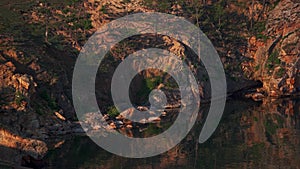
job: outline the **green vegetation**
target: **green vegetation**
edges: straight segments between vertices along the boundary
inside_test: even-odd
[[[280,67],[280,68],[276,73],[276,75],[278,78],[283,76],[285,74],[286,70],[284,68]]]
[[[174,89],[178,88],[178,84],[176,82],[173,78],[164,78],[168,80],[164,80],[163,76],[164,77],[166,77],[168,76],[165,72],[163,75],[159,76],[152,77],[150,78],[146,78],[142,80],[141,86],[139,86],[139,89],[136,94],[137,94],[138,100],[138,104],[143,104],[148,101],[148,97],[151,91],[155,89],[161,84],[165,85],[162,87],[165,89]]]
[[[262,39],[265,43],[269,38],[269,37],[261,33],[259,33],[255,36],[259,39]]]
[[[92,23],[90,19],[85,19],[87,20],[83,20],[83,24],[81,25],[83,25],[83,29],[86,30],[87,30],[92,28]]]
[[[258,22],[254,23],[253,28],[252,26],[251,32],[256,33],[262,33],[266,28],[266,22],[264,21],[260,22]]]
[[[268,115],[266,120],[264,124],[265,125],[266,133],[267,134],[270,136],[276,134],[276,130],[279,128],[282,128],[283,126],[283,122],[284,124],[282,117],[281,117],[278,115],[273,115],[275,116],[269,115]]]
[[[115,117],[119,115],[120,114],[116,107],[114,106],[112,106],[108,108],[107,113],[110,117]]]
[[[108,12],[106,8],[108,8],[104,5],[103,5],[100,10],[103,14],[107,14]]]
[[[260,65],[256,65],[255,67],[255,71],[258,71],[260,69]]]
[[[142,85],[140,89],[137,94],[141,99],[142,100],[146,99],[152,90],[156,88],[161,82],[162,84],[162,78],[160,77],[152,77],[154,78],[149,78],[143,79]]]
[[[271,11],[273,9],[279,4],[280,0],[276,0],[271,7]]]
[[[256,36],[256,38],[261,39],[265,42],[266,42],[269,37],[264,34],[263,32],[265,31],[266,27],[266,21],[261,21],[259,22],[255,22],[251,29],[250,28],[250,32],[251,34]]]
[[[265,149],[265,144],[263,143],[258,143],[254,144],[251,148],[248,149],[249,156],[253,159],[261,159],[264,151]]]
[[[54,98],[50,96],[46,90],[45,90],[41,92],[40,97],[47,102],[47,104],[49,107],[50,108],[53,110],[57,110],[58,108],[58,107]]]
[[[146,6],[150,8],[158,10],[160,12],[166,12],[170,9],[171,9],[173,3],[172,3],[168,0],[144,0],[143,3]]]
[[[267,60],[267,66],[268,70],[273,70],[275,66],[280,64],[281,62],[279,58],[277,57],[279,57],[279,53],[278,49],[275,49],[270,55]]]
[[[61,35],[57,35],[55,36],[50,36],[49,40],[48,38],[48,42],[49,42],[57,49],[63,51],[64,49],[64,48],[62,44],[63,40],[64,42],[64,37]]]
[[[254,121],[257,122],[258,122],[258,118],[256,117],[254,117]]]
[[[37,114],[41,115],[45,114],[43,113],[46,112],[43,107],[40,103],[36,102],[34,105],[34,109]]]
[[[90,19],[80,19],[82,20],[77,20],[79,21],[75,22],[73,28],[76,29],[80,29],[87,30],[92,28],[92,24]]]
[[[225,13],[223,1],[220,2],[222,3],[217,3],[217,4],[213,6],[212,10],[214,13],[213,18],[213,22],[214,20],[217,24],[218,22],[218,27],[220,28],[224,26],[227,23],[225,22],[224,22],[223,18],[226,16]],[[222,22],[219,21],[222,19]]]
[[[143,85],[147,82],[144,81],[143,83],[144,83],[138,92],[137,91],[138,98],[139,96],[140,103],[142,103],[146,101],[149,94],[150,94],[151,90],[145,85]]]
[[[71,5],[75,5],[73,4],[80,2],[80,0],[69,0],[69,4]]]
[[[206,82],[210,81],[209,80],[209,78],[207,74],[205,74],[203,75],[201,80],[205,81]]]
[[[274,124],[272,120],[267,120],[265,123],[266,132],[268,135],[272,135],[275,134],[277,129],[278,129],[278,125],[275,124],[275,122]]]
[[[157,135],[163,132],[163,129],[159,127],[155,124],[149,124],[149,125],[145,131],[144,132],[145,135],[143,136],[147,137]]]
[[[15,95],[15,100],[14,100],[17,105],[20,106],[22,102],[23,101],[27,98],[21,93],[23,92],[17,91]]]
[[[225,17],[230,14],[225,11],[224,1],[218,1],[220,2],[216,2],[215,5],[211,6],[207,6],[206,5],[205,10],[203,6],[200,7],[199,12],[199,21],[201,25],[200,25],[204,32],[213,36],[220,37],[225,30],[226,29],[231,29],[233,28],[226,27],[230,25],[228,24],[229,20]],[[192,6],[192,11],[194,10]]]
[[[149,78],[145,79],[146,87],[150,90],[156,89],[154,88],[157,87],[161,82],[162,84],[162,77],[156,77],[152,78]]]
[[[40,35],[44,34],[45,30],[45,26],[39,23],[31,23],[33,24],[28,24],[28,28],[30,31],[32,36],[36,38],[37,37],[42,36]]]

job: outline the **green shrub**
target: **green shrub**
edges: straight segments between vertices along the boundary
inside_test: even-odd
[[[140,98],[140,100],[144,100],[145,98],[147,101],[147,98],[150,92],[154,89],[161,83],[162,83],[162,78],[160,77],[154,77],[152,78],[147,78],[143,80],[141,87],[137,94]]]
[[[119,112],[115,106],[112,106],[108,108],[107,114],[111,117],[115,117],[119,115],[120,113]]]
[[[155,0],[144,0],[143,3],[146,6],[150,8],[158,10],[160,12],[165,12],[171,8],[172,4],[169,0],[159,0],[161,1]]]
[[[278,78],[283,76],[285,73],[286,72],[284,68],[280,68],[276,73],[276,75]]]
[[[17,105],[21,105],[22,101],[24,101],[26,97],[19,91],[17,91],[15,95],[15,100],[14,100]]]
[[[79,20],[79,21],[74,23],[74,27],[75,29],[79,29],[80,28],[84,30],[88,30],[92,28],[92,25],[91,20],[87,19],[83,19]]]
[[[276,48],[270,55],[267,60],[267,67],[269,70],[273,69],[275,65],[279,65],[281,62],[279,58],[278,59],[279,55],[279,52]]]
[[[269,37],[261,33],[259,33],[255,36],[259,39],[262,39],[265,43],[269,38]]]
[[[154,124],[150,124],[144,132],[146,133],[144,133],[146,137],[157,135],[163,132],[163,129],[158,127]]]
[[[257,35],[263,33],[261,32],[265,31],[266,27],[266,22],[264,21],[260,22],[258,22],[254,23],[253,28],[252,26],[251,32]]]
[[[260,65],[256,65],[255,68],[256,72],[257,71],[260,69]]]
[[[36,102],[34,105],[35,112],[40,115],[43,115],[45,111],[43,109],[42,105],[40,103]]]
[[[76,3],[81,1],[79,0],[68,0],[68,4],[70,5],[74,5]]]
[[[47,91],[43,91],[40,95],[40,97],[46,101],[49,107],[50,108],[54,110],[58,109],[58,107],[56,103],[54,98],[49,95]]]
[[[107,14],[108,13],[107,8],[107,6],[103,5],[100,10],[103,14]]]
[[[146,80],[146,84],[147,88],[149,88],[151,90],[155,89],[155,87],[159,85],[161,82],[162,84],[162,78],[160,77],[155,77],[153,78],[148,78],[144,80]]]
[[[86,31],[87,30],[92,28],[92,24],[91,20],[87,19],[83,21],[83,27]]]

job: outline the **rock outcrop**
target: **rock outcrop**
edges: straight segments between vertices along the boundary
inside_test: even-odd
[[[280,2],[270,13],[269,12],[264,33],[265,41],[260,40],[255,37],[250,38],[249,43],[249,52],[253,60],[251,63],[245,63],[251,70],[251,77],[256,80],[260,80],[263,84],[263,88],[259,91],[266,93],[270,96],[277,97],[293,95],[300,92],[300,42],[300,25],[299,21],[300,17],[299,13],[300,9],[300,5],[299,1],[293,0],[285,0]]]
[[[229,95],[241,91],[258,87],[261,81],[263,87],[258,92],[246,96],[262,101],[267,95],[277,97],[294,95],[300,92],[300,32],[299,15],[300,7],[299,0],[284,0],[275,5],[274,0],[264,2],[243,0],[237,2],[215,1],[209,0],[199,4],[193,4],[188,1],[157,1],[131,0],[87,0],[83,2],[75,0],[68,2],[63,1],[59,3],[32,2],[23,4],[26,8],[21,8],[9,4],[9,10],[5,9],[0,19],[0,134],[3,146],[19,149],[30,152],[36,152],[42,156],[47,149],[42,141],[54,136],[85,132],[76,121],[76,115],[72,104],[71,85],[73,69],[78,54],[81,48],[90,36],[100,27],[114,19],[133,13],[159,11],[184,17],[198,26],[205,32],[212,41],[218,51],[226,72]],[[210,93],[209,79],[205,70],[204,66],[192,59],[193,55],[189,48],[171,37],[160,35],[143,35],[132,37],[125,42],[121,42],[110,50],[109,57],[99,69],[98,75],[102,86],[97,87],[96,91],[102,112],[106,115],[108,105],[113,105],[110,96],[110,79],[116,67],[128,55],[141,49],[156,47],[168,50],[186,60],[197,79],[200,94],[202,99],[209,101]],[[132,101],[138,105],[148,105],[148,95],[151,89],[160,89],[166,92],[169,103],[166,107],[173,108],[180,108],[180,94],[176,85],[170,76],[158,70],[148,70],[140,73],[138,77],[132,81]],[[133,135],[129,130],[137,128],[136,124],[120,116],[112,119],[98,119],[98,116],[92,113],[85,123],[89,126],[88,130],[97,130],[104,123],[109,123],[105,127],[129,133],[128,135]],[[252,35],[247,27],[253,27],[258,20],[264,26],[260,37]],[[169,117],[162,118],[156,116],[146,122],[164,120]],[[172,65],[172,61],[160,64]],[[141,124],[140,129],[145,129],[146,125]],[[97,123],[92,120],[102,120]],[[167,112],[163,112],[165,117]]]

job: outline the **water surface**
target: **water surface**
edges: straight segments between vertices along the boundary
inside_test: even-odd
[[[241,101],[227,101],[226,108],[221,123],[211,138],[203,144],[197,143],[203,120],[209,106],[203,106],[199,114],[199,119],[193,129],[182,142],[172,149],[165,153],[155,157],[140,159],[131,159],[118,156],[112,154],[99,147],[87,137],[81,136],[72,137],[64,140],[63,144],[58,148],[51,150],[45,158],[50,163],[48,168],[63,169],[68,168],[73,169],[77,168],[110,169],[137,169],[141,168],[145,169],[166,168],[190,169],[197,168],[226,168],[230,169],[241,168],[281,168],[296,169],[300,168],[300,127],[299,123],[300,99],[286,100],[273,101],[269,100],[263,102]],[[157,134],[164,130],[158,126],[165,126],[161,125],[150,126],[143,134]]]

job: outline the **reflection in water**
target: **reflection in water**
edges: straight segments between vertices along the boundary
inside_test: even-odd
[[[278,101],[265,100],[261,103],[246,101],[227,101],[226,108],[222,120],[213,136],[209,140],[203,144],[198,144],[198,138],[204,121],[203,119],[207,113],[209,105],[203,105],[197,121],[193,129],[181,143],[169,151],[158,156],[142,159],[130,159],[114,155],[100,148],[87,137],[82,136],[78,136],[70,138],[61,138],[52,143],[48,143],[47,147],[50,149],[45,159],[49,169],[84,169],[88,168],[95,169],[117,169],[124,168],[137,169],[141,168],[145,169],[168,168],[227,168],[231,169],[238,168],[300,168],[300,136],[300,118],[299,114],[300,110],[300,99],[288,100],[276,100]],[[13,163],[21,163],[14,160],[13,156],[21,156],[19,147],[23,145],[33,145],[31,146],[22,146],[38,148],[36,146],[23,141],[29,140],[17,136],[13,136],[6,131],[2,133],[0,140],[0,145],[1,154],[0,161],[4,162],[9,160]],[[177,113],[168,113],[162,120],[160,124],[151,124],[138,135],[144,137],[149,137],[160,133],[172,125],[172,121],[177,117]],[[11,138],[17,138],[16,142],[10,142]],[[4,165],[0,163],[0,168]]]
[[[279,101],[265,101],[259,106],[251,106],[247,109],[240,111],[227,111],[214,137],[200,147],[201,154],[201,158],[203,162],[203,167],[208,168],[220,167],[227,168],[299,168],[300,164],[299,160],[300,154],[299,114],[299,101],[295,100],[283,100]],[[211,163],[215,160],[215,164]],[[240,105],[232,104],[238,106]]]
[[[260,104],[251,102],[235,101],[228,101],[223,118],[218,128],[212,137],[205,144],[198,144],[198,137],[203,120],[199,120],[194,128],[184,140],[174,148],[163,154],[155,157],[143,159],[130,159],[117,156],[107,152],[99,147],[86,137],[76,137],[72,139],[68,139],[60,148],[52,150],[47,156],[50,165],[49,168],[97,168],[101,169],[128,168],[188,168],[293,168],[297,169],[300,165],[300,129],[299,120],[300,100],[295,100],[265,101]],[[201,108],[202,115],[206,113],[208,108]],[[158,132],[152,128],[147,132]]]

